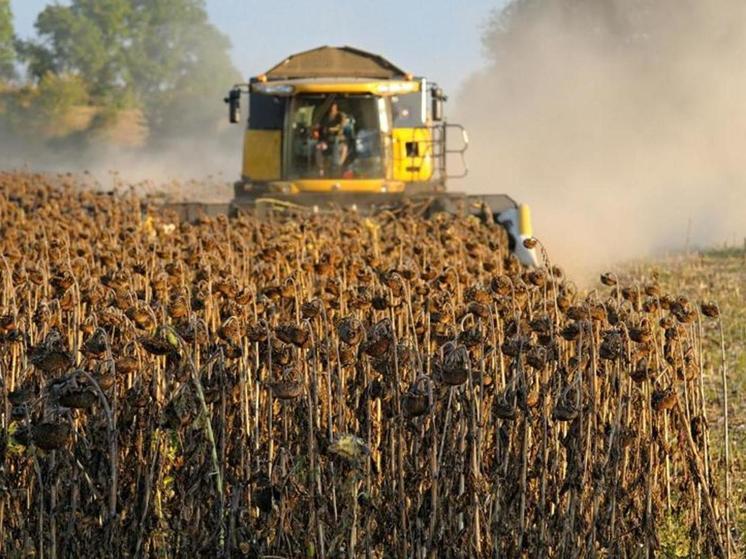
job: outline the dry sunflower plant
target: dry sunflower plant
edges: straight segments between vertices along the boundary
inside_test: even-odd
[[[718,319],[717,305],[699,305],[649,284],[621,284],[613,274],[604,274],[600,288],[584,295],[554,266],[526,270],[509,253],[506,235],[498,225],[446,213],[425,220],[415,206],[381,211],[367,218],[347,211],[319,214],[292,213],[183,223],[131,196],[98,193],[80,188],[75,177],[0,173],[0,556],[7,557],[559,557],[655,557],[659,548],[658,525],[671,514],[687,527],[692,557],[727,557],[732,549],[728,514],[719,484],[721,464],[710,458],[711,432],[705,412],[701,344],[701,321]]]

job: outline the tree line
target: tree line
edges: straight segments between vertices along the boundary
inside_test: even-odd
[[[217,131],[223,112],[220,95],[241,77],[229,57],[230,40],[208,20],[204,0],[74,0],[68,5],[49,5],[39,14],[35,23],[36,37],[22,40],[15,35],[10,0],[0,0],[0,124],[6,133],[68,140],[73,136],[84,142],[94,133],[113,125],[126,115],[146,129],[149,143],[190,133]]]

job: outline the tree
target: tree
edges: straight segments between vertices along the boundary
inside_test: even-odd
[[[12,13],[9,0],[0,0],[0,80],[8,80],[14,78],[16,73],[15,68],[16,53],[13,45],[14,37]]]
[[[127,69],[124,60],[123,48],[127,46],[128,22],[131,8],[129,0],[76,0],[69,6],[53,5],[44,9],[38,17],[35,26],[41,41],[25,43],[22,50],[29,63],[29,70],[33,77],[40,80],[49,73],[77,75],[88,82],[91,94],[101,99],[114,98],[119,99],[126,93],[128,85]]]
[[[133,105],[144,110],[149,126],[160,133],[168,129],[173,122],[197,122],[198,109],[185,113],[186,108],[207,101],[219,110],[219,94],[238,78],[229,56],[230,41],[209,22],[203,0],[73,0],[69,6],[54,5],[46,8],[38,17],[36,27],[40,41],[23,43],[23,53],[33,77],[38,80],[49,73],[79,76],[87,82],[92,101],[100,104],[122,106]],[[207,111],[206,117],[212,118],[215,112]]]
[[[205,130],[205,126],[222,117],[223,109],[220,101],[223,91],[241,78],[228,56],[230,40],[209,22],[202,0],[132,0],[135,35],[128,53],[130,70],[136,98],[145,111],[149,123],[156,134],[181,133],[186,129]]]

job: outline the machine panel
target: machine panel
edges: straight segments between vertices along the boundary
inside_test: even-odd
[[[433,150],[432,133],[429,128],[394,128],[393,133],[393,179],[409,182],[422,182],[429,181],[433,176]]]
[[[248,180],[255,181],[268,181],[281,179],[282,174],[281,164],[282,144],[282,130],[260,130],[248,129],[245,135],[243,161],[243,177]]]

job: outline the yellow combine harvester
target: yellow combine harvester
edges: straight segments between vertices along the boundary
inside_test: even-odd
[[[523,246],[522,240],[532,235],[528,206],[517,204],[506,195],[469,195],[447,191],[446,184],[449,179],[465,176],[467,172],[464,157],[469,142],[465,130],[459,125],[446,122],[443,109],[446,96],[436,84],[406,72],[380,56],[349,47],[325,46],[290,56],[263,74],[233,88],[226,99],[232,123],[239,123],[242,96],[248,95],[248,127],[245,133],[242,178],[235,185],[235,197],[231,205],[233,211],[255,208],[283,208],[301,206],[318,211],[330,206],[356,207],[360,212],[409,201],[422,202],[428,213],[468,211],[485,219],[494,219],[506,227],[517,257],[527,265],[536,265],[535,254]],[[447,166],[455,161],[460,167],[455,174]],[[454,135],[458,146],[449,144]]]

